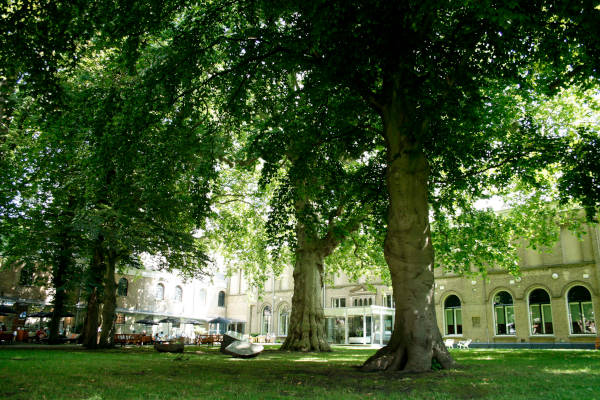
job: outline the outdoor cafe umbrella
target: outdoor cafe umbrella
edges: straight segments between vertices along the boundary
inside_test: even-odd
[[[136,324],[139,324],[149,326],[157,325],[159,324],[152,319],[148,317],[145,318],[140,320],[135,321]],[[151,332],[150,332],[151,334],[153,333]]]
[[[136,321],[135,322],[135,323],[145,325],[158,325],[158,323],[153,320],[146,318]]]
[[[41,311],[29,315],[28,317],[37,318],[48,318],[52,316],[52,314],[51,312],[47,312]]]
[[[207,321],[202,321],[195,319],[189,319],[185,321],[185,324],[198,325],[202,325]]]
[[[38,329],[42,329],[41,328],[42,319],[47,318],[49,318],[53,315],[51,314],[53,313],[49,312],[40,311],[29,315],[28,314],[28,319],[29,317],[34,318],[40,318],[38,326]]]
[[[225,324],[227,328],[227,326],[230,322],[231,324],[231,320],[222,317],[218,317],[209,321],[210,324],[216,324],[217,326],[217,332],[220,333],[219,330],[219,325],[221,324]]]
[[[161,323],[165,323],[169,324],[168,327],[168,337],[170,337],[171,324],[180,322],[178,321],[180,320],[172,317],[168,317],[158,321]]]
[[[18,314],[18,312],[13,308],[8,306],[2,305],[0,305],[0,312],[4,313],[5,314]]]

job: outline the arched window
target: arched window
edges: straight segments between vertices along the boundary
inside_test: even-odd
[[[183,292],[181,287],[180,286],[176,286],[175,288],[174,295],[174,301],[177,302],[182,302],[182,296]]]
[[[205,288],[201,288],[199,291],[199,301],[200,305],[205,305],[206,303],[206,301],[207,293]]]
[[[262,316],[261,333],[261,334],[265,335],[269,333],[270,333],[271,322],[272,318],[272,312],[270,306],[265,306],[263,310]]]
[[[513,299],[509,293],[505,291],[501,291],[494,296],[494,311],[496,330],[496,335],[516,335],[515,323]]]
[[[34,280],[33,269],[32,267],[27,265],[22,268],[20,272],[19,284],[22,286],[33,286]]]
[[[160,284],[157,284],[155,291],[155,296],[156,300],[164,300],[164,291],[165,289],[163,284],[159,283]]]
[[[462,320],[461,303],[459,298],[455,295],[451,295],[446,298],[444,305],[444,310],[446,331],[445,334],[448,335],[458,335],[462,334]]]
[[[280,335],[287,336],[289,321],[289,313],[287,307],[283,306],[285,307],[280,308],[279,317],[279,333]]]
[[[118,281],[117,294],[119,296],[121,296],[126,297],[128,293],[128,281],[126,278],[122,278]]]
[[[531,327],[531,335],[552,334],[553,332],[552,313],[551,309],[550,296],[544,289],[534,289],[529,296],[529,307]]]
[[[224,291],[220,291],[218,295],[218,307],[224,307],[225,305],[225,293]]]
[[[570,322],[571,322],[570,327],[571,334],[596,334],[595,320],[594,316],[592,300],[589,290],[582,286],[575,286],[570,289],[567,296]]]

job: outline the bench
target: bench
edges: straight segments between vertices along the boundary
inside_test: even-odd
[[[209,344],[213,345],[216,343],[221,343],[223,339],[221,335],[200,335],[197,339],[197,344]]]
[[[14,338],[13,333],[11,332],[3,331],[1,332],[0,333],[0,343],[12,343]]]
[[[151,336],[146,336],[142,334],[115,334],[114,341],[115,344],[121,344],[121,346],[130,344],[137,345],[142,345],[145,343],[151,343],[152,341]]]

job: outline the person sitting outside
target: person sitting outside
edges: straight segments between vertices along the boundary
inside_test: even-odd
[[[45,331],[40,328],[36,331],[35,337],[36,336],[38,342],[41,342],[45,337],[46,339],[47,335]]]

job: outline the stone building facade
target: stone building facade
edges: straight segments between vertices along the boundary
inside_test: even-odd
[[[490,269],[487,279],[461,276],[436,269],[435,302],[438,325],[444,337],[457,340],[472,339],[475,343],[508,344],[533,343],[592,343],[598,335],[595,317],[600,311],[600,233],[597,226],[588,226],[580,239],[567,230],[562,230],[559,241],[550,249],[537,252],[522,246],[519,255],[522,276],[515,277],[500,270]],[[227,317],[232,323],[228,328],[247,334],[254,334],[281,340],[286,336],[291,312],[293,281],[292,268],[287,268],[281,276],[268,279],[261,293],[250,287],[241,271],[233,272],[227,277],[218,273],[212,278],[185,281],[176,275],[152,270],[132,270],[117,277],[119,284],[117,315],[117,332],[127,333],[142,330],[188,336],[225,330],[225,326],[213,326],[207,322],[216,317]],[[332,277],[323,290],[323,302],[328,340],[333,343],[385,344],[389,340],[394,323],[394,307],[391,288],[372,276],[353,281],[343,274]],[[0,272],[0,303],[17,308],[18,315],[0,316],[0,322],[10,327],[14,324],[25,324],[29,321],[18,317],[35,311],[49,310],[52,298],[51,290],[33,285],[32,279],[18,270]],[[75,316],[65,319],[64,330],[73,329],[83,321],[83,299],[73,299],[71,311]],[[135,322],[149,317],[157,322],[170,316],[181,322],[142,326]]]
[[[436,312],[440,330],[447,338],[464,339],[471,338],[474,342],[495,343],[574,343],[594,341],[597,333],[595,316],[600,312],[600,235],[597,227],[588,226],[584,235],[580,239],[565,229],[561,230],[560,240],[550,249],[540,252],[522,247],[519,256],[522,274],[519,278],[497,270],[490,270],[489,281],[481,278],[467,278],[453,274],[439,272],[436,277]]]
[[[466,277],[436,269],[435,297],[436,314],[440,330],[445,338],[459,340],[471,339],[476,343],[503,344],[530,343],[593,343],[598,335],[595,317],[600,311],[600,233],[597,226],[586,226],[584,235],[577,237],[565,228],[561,230],[560,239],[553,247],[540,252],[529,249],[523,244],[519,251],[520,277],[513,276],[502,270],[491,269],[486,279],[479,277]],[[374,277],[366,277],[354,282],[343,275],[333,277],[333,283],[324,287],[323,300],[328,338],[331,343],[358,343],[385,344],[390,337],[394,321],[392,290]],[[247,309],[247,331],[256,334],[276,336],[282,339],[286,334],[293,291],[292,272],[290,268],[280,279],[270,280],[261,295],[247,296],[243,294],[229,295],[229,299],[235,302],[235,310]]]

